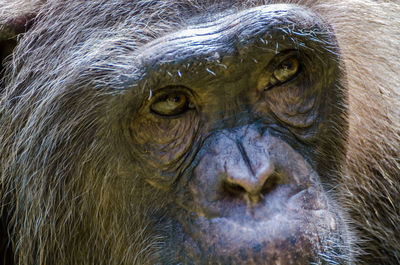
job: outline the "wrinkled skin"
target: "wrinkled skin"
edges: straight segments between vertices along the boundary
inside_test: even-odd
[[[257,4],[236,8],[199,1],[205,9],[194,9],[195,4],[182,1],[171,7],[178,15],[161,19],[157,11],[169,12],[166,6],[159,7],[126,1],[110,6],[110,17],[94,13],[92,18],[84,14],[91,4],[85,1],[68,4],[55,1],[39,12],[35,20],[25,24],[27,32],[14,51],[13,64],[7,64],[2,92],[0,125],[1,159],[3,232],[7,232],[5,248],[6,264],[70,264],[355,264],[358,244],[349,216],[338,191],[345,162],[348,125],[348,86],[340,48],[332,26],[313,9],[297,4]],[[92,4],[100,10],[104,4]],[[6,54],[12,53],[7,42]],[[138,17],[151,17],[142,22]],[[387,259],[396,260],[395,253]]]
[[[155,187],[173,190],[177,195],[170,206],[175,214],[170,217],[178,232],[169,244],[180,246],[176,259],[185,264],[304,264],[323,261],[319,253],[330,255],[348,255],[349,248],[346,236],[346,226],[322,188],[320,178],[336,167],[314,156],[326,137],[342,137],[331,133],[329,115],[342,116],[340,109],[344,92],[335,87],[340,82],[338,66],[340,59],[323,45],[336,42],[329,28],[310,11],[291,5],[273,5],[250,9],[237,14],[227,14],[221,19],[185,29],[144,46],[140,58],[149,69],[144,79],[152,90],[152,95],[134,117],[130,128],[132,144],[129,148],[136,151],[135,155],[143,154],[140,168],[152,173],[147,181]],[[177,115],[164,116],[154,112],[155,104],[166,95],[178,95],[185,94],[194,106]],[[300,72],[287,82],[269,87],[268,83],[279,62],[294,55],[302,63]],[[320,50],[317,56],[308,52],[313,49]],[[307,49],[302,49],[298,44],[304,42]],[[290,33],[280,29],[290,28]],[[337,262],[347,262],[339,258]]]

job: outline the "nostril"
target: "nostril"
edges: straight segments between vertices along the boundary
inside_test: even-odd
[[[260,191],[260,194],[263,195],[267,194],[273,191],[278,185],[286,183],[285,182],[282,173],[278,172],[274,172],[273,174],[268,177],[268,178],[264,183]]]
[[[246,193],[246,192],[245,188],[238,184],[232,183],[225,181],[223,182],[222,188],[224,192],[225,193],[230,196],[235,197],[240,196]]]
[[[240,198],[246,195],[255,196],[257,197],[261,195],[265,195],[271,192],[277,188],[280,184],[284,184],[285,182],[283,174],[279,172],[274,172],[266,179],[265,179],[263,183],[256,184],[250,185],[253,183],[241,179],[241,181],[238,180],[226,179],[222,182],[221,189],[222,193],[230,197],[235,197]]]

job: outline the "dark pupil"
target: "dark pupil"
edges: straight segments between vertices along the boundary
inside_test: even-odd
[[[284,70],[291,70],[293,66],[293,63],[291,61],[287,61],[289,62],[286,62],[282,65]]]
[[[176,95],[178,96],[174,96],[173,99],[174,102],[179,102],[181,100],[180,96]]]

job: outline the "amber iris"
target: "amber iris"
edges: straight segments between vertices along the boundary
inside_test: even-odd
[[[188,109],[188,99],[186,95],[184,93],[180,92],[172,92],[174,93],[170,93],[160,96],[151,106],[151,110],[155,113],[159,115],[167,116],[171,116],[178,115],[184,112]]]
[[[281,63],[279,65],[274,71],[273,73],[273,77],[281,83],[287,82],[297,74],[300,68],[300,64],[297,58],[296,57],[292,57],[285,60]]]

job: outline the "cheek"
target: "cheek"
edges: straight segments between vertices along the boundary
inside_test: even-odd
[[[132,122],[132,126],[130,128],[130,134],[135,147],[140,154],[145,160],[144,162],[156,168],[164,169],[166,170],[172,166],[185,155],[194,139],[198,126],[198,119],[197,119],[194,111],[190,111],[175,118],[158,117],[151,114],[140,117]]]

